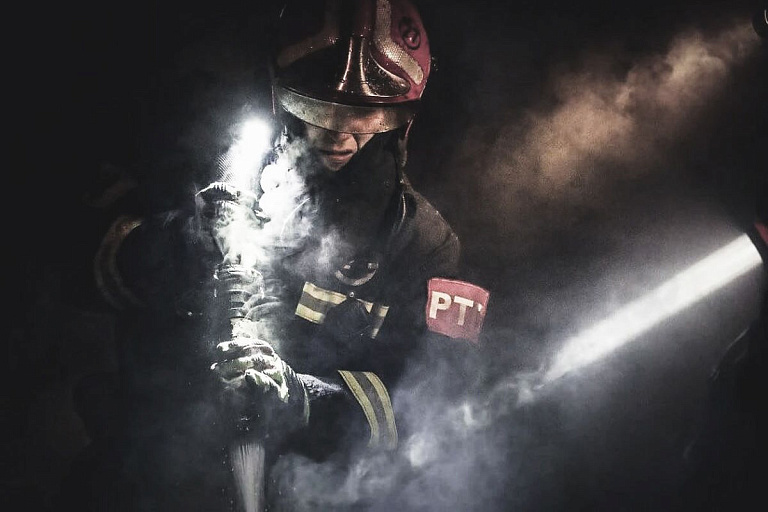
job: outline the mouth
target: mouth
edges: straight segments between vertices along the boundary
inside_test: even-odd
[[[345,162],[350,159],[354,152],[350,150],[328,150],[320,149],[319,152],[327,161],[335,163],[341,163]]]

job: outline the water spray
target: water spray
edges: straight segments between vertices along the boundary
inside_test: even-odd
[[[619,308],[611,314],[565,341],[562,347],[548,366],[540,371],[518,376],[505,384],[517,392],[518,404],[526,404],[532,402],[552,384],[584,367],[603,359],[623,346],[638,339],[644,333],[730,284],[742,276],[760,267],[763,262],[755,246],[748,235],[744,234],[708,255],[637,299]]]

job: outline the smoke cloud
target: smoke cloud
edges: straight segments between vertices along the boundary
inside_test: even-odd
[[[675,40],[666,54],[650,57],[636,64],[621,78],[612,78],[599,62],[585,62],[585,70],[557,77],[554,85],[559,103],[553,111],[545,114],[532,112],[523,142],[511,155],[505,155],[500,160],[517,162],[513,170],[536,168],[541,173],[536,195],[560,194],[579,177],[589,180],[597,162],[644,163],[653,154],[666,149],[700,120],[700,110],[714,100],[727,84],[731,69],[746,57],[757,41],[748,25],[740,25],[708,40],[699,32],[686,33]]]
[[[586,54],[566,71],[556,71],[545,87],[539,103],[524,110],[507,111],[508,123],[503,121],[493,139],[481,128],[481,120],[469,123],[463,143],[456,151],[455,161],[478,163],[469,173],[464,167],[461,172],[471,177],[471,186],[483,200],[473,202],[474,209],[465,213],[472,219],[467,223],[488,227],[483,231],[508,240],[518,237],[528,241],[544,227],[555,225],[566,229],[578,221],[578,208],[595,209],[610,203],[612,187],[621,187],[654,173],[674,173],[675,159],[702,127],[731,83],[733,72],[751,56],[760,42],[748,22],[743,21],[712,35],[692,28],[673,39],[666,52],[641,57],[626,65],[627,56],[610,52]]]

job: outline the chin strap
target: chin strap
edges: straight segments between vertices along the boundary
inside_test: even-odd
[[[404,126],[397,130],[397,146],[396,159],[400,170],[404,169],[407,162],[407,148],[409,133],[413,122],[413,118]]]

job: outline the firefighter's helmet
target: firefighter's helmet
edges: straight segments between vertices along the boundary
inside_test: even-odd
[[[416,113],[430,73],[431,57],[427,35],[420,16],[414,5],[409,0],[289,0],[283,9],[278,21],[276,45],[272,60],[272,87],[274,107],[277,114],[282,110],[310,124],[334,131],[353,133],[378,133],[407,127]]]

